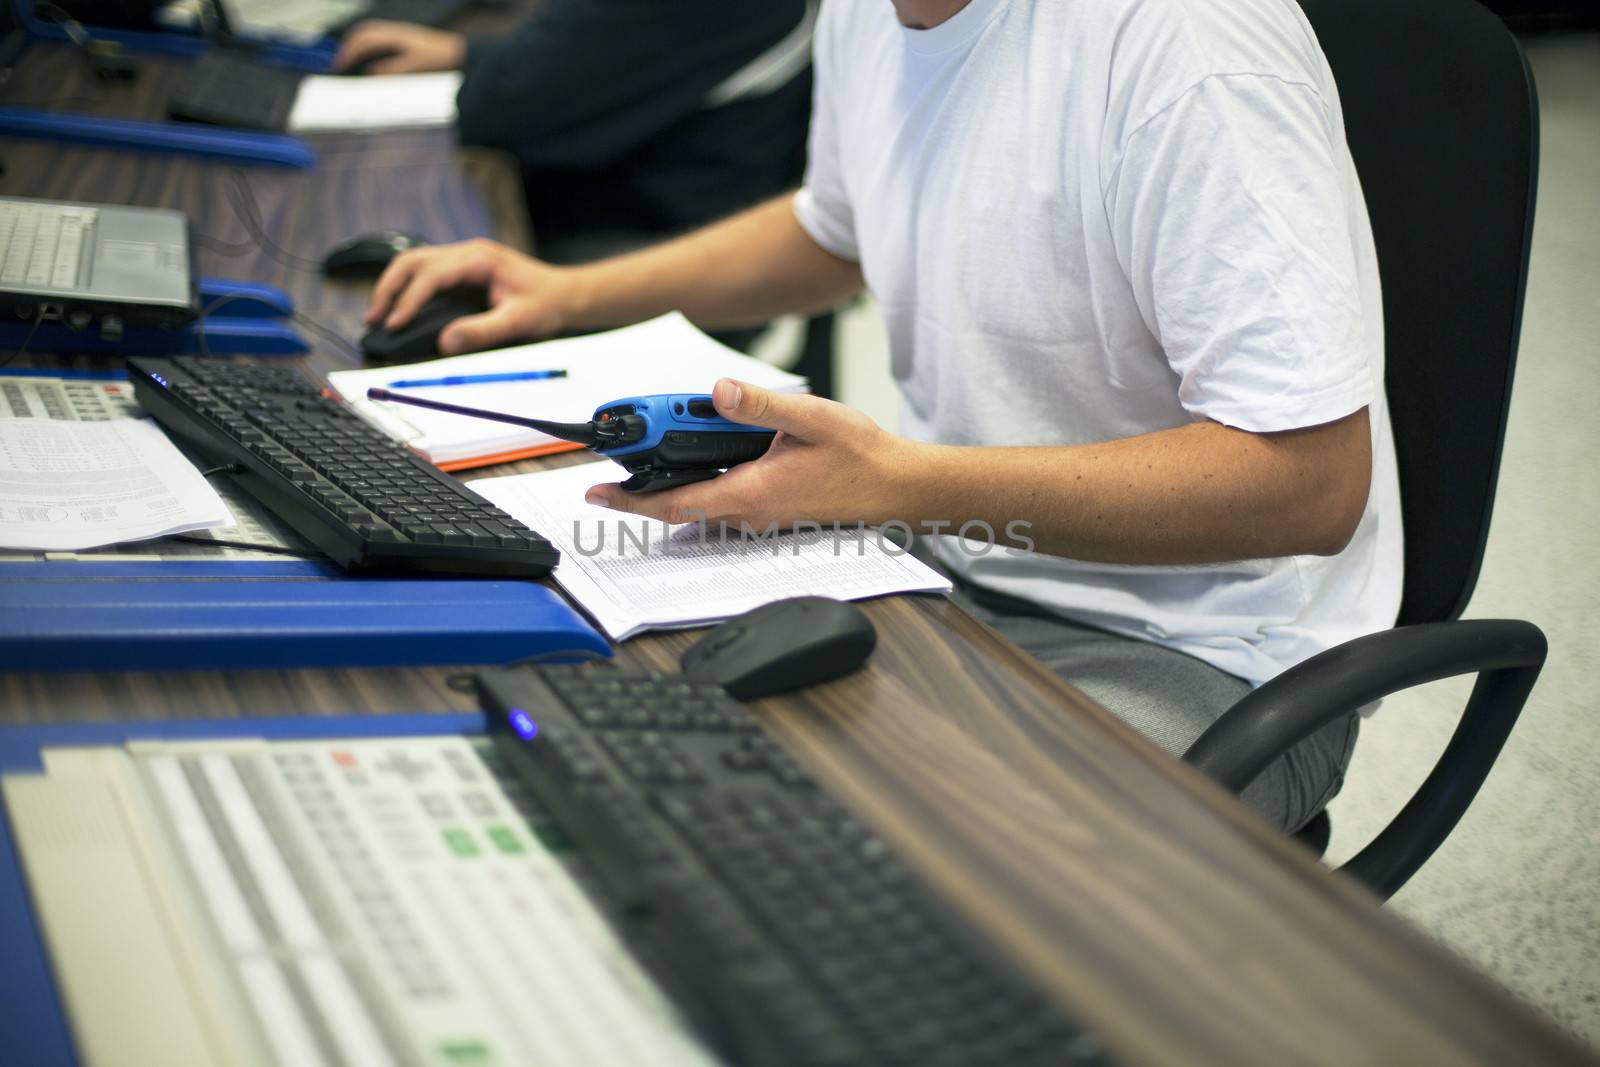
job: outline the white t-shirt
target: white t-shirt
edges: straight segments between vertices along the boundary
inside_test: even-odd
[[[1368,219],[1346,141],[1335,85],[1311,30],[1292,0],[974,0],[949,20],[925,31],[901,27],[888,0],[825,0],[815,45],[816,93],[807,180],[795,203],[799,222],[824,249],[859,263],[888,324],[893,372],[903,393],[902,431],[915,438],[964,445],[1077,444],[1120,438],[1208,419],[1256,433],[1324,424],[1368,406],[1373,436],[1374,473],[1367,509],[1349,546],[1336,557],[1299,556],[1202,566],[1124,566],[997,550],[976,557],[952,537],[939,545],[943,560],[974,583],[1033,601],[1079,621],[1183,650],[1255,684],[1336,642],[1392,626],[1400,596],[1402,537],[1393,445],[1384,396],[1381,298]]]

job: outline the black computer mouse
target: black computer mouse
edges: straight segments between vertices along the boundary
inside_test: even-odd
[[[721,623],[681,656],[682,673],[689,679],[720,684],[736,699],[749,700],[838,678],[862,666],[876,646],[876,629],[856,605],[822,597],[809,596],[777,601]]]
[[[392,259],[401,252],[427,245],[427,241],[414,235],[398,231],[379,231],[354,237],[330,249],[322,261],[322,272],[331,277],[374,277],[382,272]]]
[[[399,50],[393,49],[387,49],[370,53],[345,69],[333,72],[338,75],[355,77],[368,75],[375,64],[400,54]]]
[[[423,305],[406,325],[390,330],[382,326],[374,327],[361,339],[360,348],[369,361],[380,363],[403,363],[438,358],[438,336],[448,324],[459,318],[481,313],[489,308],[486,292],[479,288],[459,288],[437,294]]]

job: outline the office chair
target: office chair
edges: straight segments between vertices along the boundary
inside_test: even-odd
[[[1386,388],[1395,438],[1405,534],[1405,577],[1397,628],[1344,643],[1286,671],[1239,701],[1196,741],[1184,758],[1237,793],[1291,746],[1328,723],[1386,695],[1440,678],[1477,673],[1477,682],[1449,745],[1418,791],[1391,823],[1343,868],[1387,900],[1442,843],[1476,794],[1512,728],[1545,660],[1546,640],[1537,626],[1517,620],[1458,620],[1475,585],[1488,531],[1519,337],[1536,187],[1538,115],[1533,79],[1516,40],[1491,13],[1472,0],[1300,0],[1328,58],[1339,89],[1351,149],[1369,209],[1383,288],[1386,347]]]

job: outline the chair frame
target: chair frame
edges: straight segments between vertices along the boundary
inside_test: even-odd
[[[1488,535],[1519,344],[1538,184],[1539,122],[1537,87],[1525,54],[1517,45],[1528,90],[1530,157],[1526,212],[1502,408],[1489,479],[1469,572],[1441,621],[1421,621],[1417,607],[1403,601],[1397,618],[1409,625],[1351,640],[1288,669],[1236,703],[1189,748],[1184,760],[1239,793],[1270,764],[1320,728],[1376,700],[1411,687],[1454,676],[1476,674],[1478,679],[1446,750],[1409,802],[1378,836],[1340,869],[1388,900],[1441,845],[1476,796],[1524,706],[1547,655],[1547,638],[1533,623],[1517,620],[1459,620],[1476,585]]]

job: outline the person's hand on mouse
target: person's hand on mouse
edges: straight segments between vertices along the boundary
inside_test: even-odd
[[[779,431],[769,450],[762,458],[735,466],[717,478],[666,491],[638,494],[624,491],[618,483],[595,485],[585,495],[589,503],[673,523],[696,522],[723,523],[737,530],[742,522],[757,532],[794,527],[801,523],[879,524],[892,520],[915,521],[922,511],[912,475],[919,468],[918,451],[927,447],[883,430],[867,415],[834,401],[812,396],[782,394],[730,379],[720,379],[711,394],[718,413],[731,421]]]
[[[477,286],[487,291],[490,310],[454,321],[441,334],[437,345],[441,354],[452,355],[548,336],[561,331],[571,320],[577,289],[572,270],[545,264],[490,240],[477,239],[459,243],[410,250],[397,255],[378,279],[364,320],[368,327],[400,328],[411,321],[418,309],[437,293],[461,286]]]
[[[334,71],[344,72],[368,62],[362,74],[377,75],[453,70],[462,68],[467,45],[463,35],[408,23],[380,20],[366,20],[356,24],[344,36],[333,62]]]

